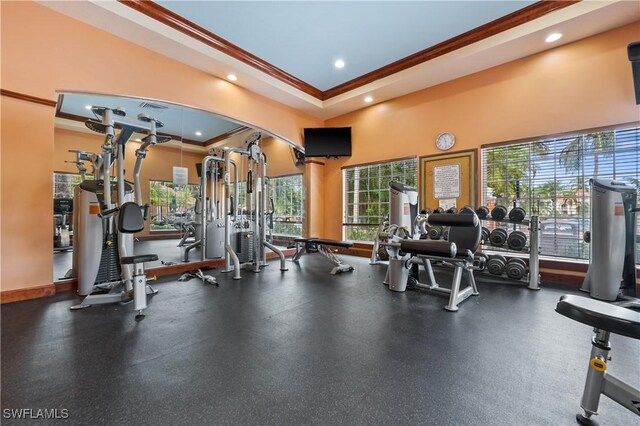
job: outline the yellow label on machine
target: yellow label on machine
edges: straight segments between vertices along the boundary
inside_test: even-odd
[[[607,365],[604,360],[603,360],[599,358],[594,358],[590,360],[590,367],[599,372],[603,372],[607,369]]]

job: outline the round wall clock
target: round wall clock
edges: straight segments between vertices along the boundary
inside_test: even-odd
[[[455,142],[455,138],[453,134],[448,132],[444,132],[437,137],[436,141],[436,145],[438,149],[443,150],[448,150],[454,146]]]

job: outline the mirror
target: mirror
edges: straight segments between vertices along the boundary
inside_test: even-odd
[[[163,143],[148,145],[139,170],[139,196],[135,192],[134,174],[141,147],[150,133],[146,131],[133,132],[125,145],[123,161],[125,180],[131,187],[131,199],[141,204],[149,204],[143,231],[134,235],[133,253],[156,253],[159,260],[146,264],[147,268],[172,267],[203,261],[201,246],[201,164],[205,156],[212,154],[223,156],[232,148],[246,149],[248,140],[259,137],[258,145],[266,158],[269,193],[267,234],[271,243],[280,247],[290,246],[296,236],[301,236],[304,210],[304,165],[298,149],[264,131],[203,111],[161,101],[84,93],[62,93],[59,98],[56,114],[53,190],[54,205],[53,282],[76,278],[78,265],[74,265],[74,251],[80,250],[79,246],[74,247],[75,230],[83,213],[78,196],[82,182],[104,178],[99,171],[104,158],[105,135],[91,130],[85,123],[89,120],[99,122],[103,119],[94,107],[121,108],[126,114],[122,120],[134,123],[157,123],[157,139]],[[233,217],[239,221],[251,214],[251,199],[246,193],[248,173],[244,159],[235,153],[229,156],[238,164],[238,193],[236,197],[233,181],[230,188],[240,219]],[[213,186],[208,186],[207,201],[208,223],[224,217],[232,206],[225,207],[222,176],[218,175]],[[219,253],[207,251],[206,261],[219,257]],[[110,173],[113,180],[118,171],[114,160]],[[116,125],[116,138],[123,129]],[[100,246],[101,242],[95,241],[90,244]]]

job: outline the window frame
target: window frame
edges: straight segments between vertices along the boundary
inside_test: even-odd
[[[300,177],[300,188],[302,196],[301,198],[300,213],[300,221],[276,221],[274,216],[274,228],[272,231],[274,236],[279,237],[301,237],[304,233],[305,202],[304,173],[292,173],[290,174],[274,176],[269,176],[269,198],[273,197],[271,191],[275,191],[273,183],[274,180],[294,177]],[[299,234],[288,234],[276,232],[276,223],[280,223],[300,225],[300,230]],[[274,198],[274,208],[277,203]]]

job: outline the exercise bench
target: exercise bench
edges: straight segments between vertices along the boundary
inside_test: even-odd
[[[295,238],[294,241],[296,244],[296,252],[292,259],[292,261],[297,263],[302,255],[306,253],[312,253],[319,252],[325,257],[329,259],[336,266],[329,272],[333,275],[344,272],[349,272],[354,270],[353,266],[344,262],[334,251],[337,248],[350,248],[354,245],[350,242],[313,238]]]
[[[627,302],[621,306],[583,297],[572,295],[563,295],[556,306],[556,312],[594,328],[595,335],[592,340],[592,347],[586,381],[581,402],[585,414],[576,414],[576,420],[582,425],[598,425],[591,417],[598,414],[600,395],[604,394],[636,415],[640,416],[640,390],[607,373],[607,363],[610,359],[609,353],[611,349],[609,338],[612,333],[640,340],[640,312],[623,306],[637,306],[637,302]]]

